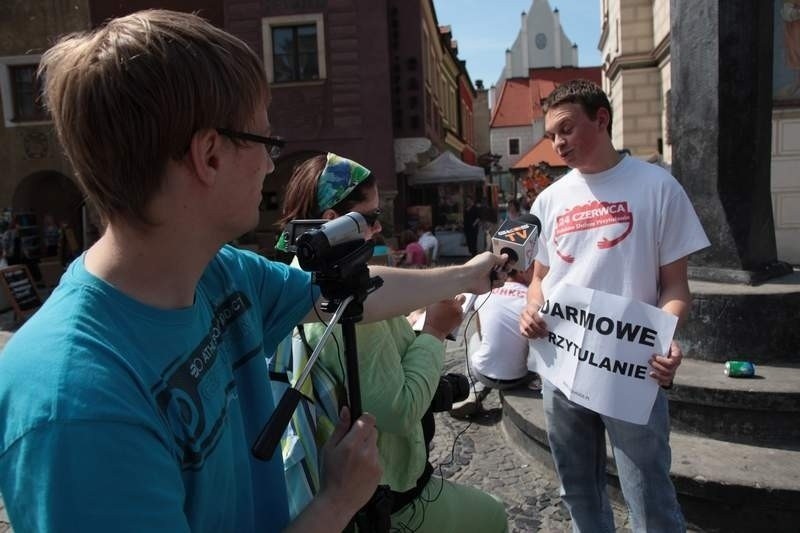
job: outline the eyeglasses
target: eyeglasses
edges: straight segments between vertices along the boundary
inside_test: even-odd
[[[239,139],[263,144],[266,148],[267,152],[272,159],[276,159],[280,156],[282,149],[286,143],[285,139],[278,137],[266,137],[248,133],[235,131],[223,128],[217,128],[216,131],[221,134],[233,139]]]
[[[376,223],[377,223],[382,212],[382,211],[379,207],[373,211],[369,213],[360,213],[364,218],[366,222],[370,227],[374,227]]]

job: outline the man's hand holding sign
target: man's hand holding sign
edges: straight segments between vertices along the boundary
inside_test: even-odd
[[[668,353],[664,355],[653,354],[650,360],[650,366],[653,368],[649,375],[655,379],[663,388],[671,388],[676,372],[682,361],[683,354],[678,344],[672,340]]]
[[[599,413],[638,424],[647,423],[659,384],[669,386],[682,357],[679,348],[672,340],[678,318],[658,308],[630,299],[590,289],[565,284],[558,287],[534,316],[530,305],[521,318],[521,330],[532,339],[528,366],[557,387],[572,401]]]

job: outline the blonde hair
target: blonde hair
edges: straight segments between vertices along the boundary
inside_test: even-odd
[[[267,106],[268,86],[261,61],[244,42],[192,14],[160,10],[146,10],[109,21],[93,31],[66,36],[42,56],[39,73],[44,79],[44,101],[52,116],[56,131],[85,194],[104,219],[123,218],[131,222],[152,225],[145,210],[153,196],[160,189],[166,164],[170,159],[179,160],[185,155],[196,132],[210,128],[242,129],[251,123],[258,106]]]

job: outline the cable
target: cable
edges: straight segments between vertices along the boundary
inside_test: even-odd
[[[442,471],[444,466],[453,464],[454,460],[456,446],[459,438],[469,430],[473,423],[471,419],[465,427],[454,436],[449,459],[445,462],[440,463],[437,467],[440,480],[440,485],[435,496],[428,498],[425,495],[426,487],[422,489],[420,496],[414,500],[409,505],[414,505],[412,514],[406,522],[400,524],[391,530],[401,533],[413,533],[419,530],[424,523],[425,512],[427,504],[436,502],[441,496],[446,481]],[[466,368],[473,394],[477,395],[475,388],[475,381],[472,376],[469,361],[469,345],[467,337],[470,324],[479,311],[492,295],[491,291],[481,304],[471,313],[464,326],[463,335],[465,350],[465,358]],[[417,513],[417,501],[419,501],[419,508],[421,512],[421,519],[418,525],[413,529],[409,526],[413,521]]]
[[[487,297],[483,301],[471,314],[465,325],[463,334],[465,349],[465,363],[467,374],[469,378],[471,390],[477,397],[477,392],[475,388],[475,381],[471,373],[471,367],[469,359],[469,343],[467,338],[467,334],[471,320],[477,315],[479,310],[483,307],[492,295],[493,294],[490,290]]]
[[[333,339],[336,346],[337,354],[337,360],[339,364],[341,372],[342,379],[346,381],[346,377],[344,367],[342,360],[341,350],[337,339],[335,334],[332,334],[330,338]],[[315,314],[320,322],[327,328],[328,324],[322,317],[316,305],[316,300],[314,300],[313,291],[313,286],[311,290],[312,307],[313,307]],[[303,340],[306,345],[306,348],[309,349],[310,345],[303,335]]]

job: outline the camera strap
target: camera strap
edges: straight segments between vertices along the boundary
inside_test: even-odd
[[[414,500],[418,498],[430,480],[434,469],[430,462],[426,462],[424,470],[422,474],[418,479],[415,487],[403,492],[398,492],[392,491],[392,501],[391,514],[398,512]]]

